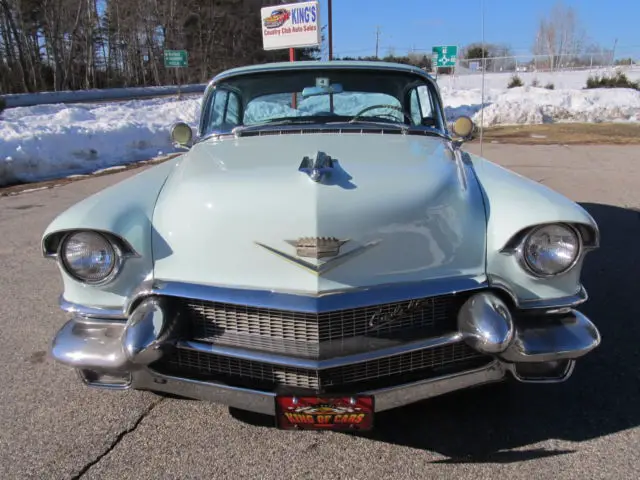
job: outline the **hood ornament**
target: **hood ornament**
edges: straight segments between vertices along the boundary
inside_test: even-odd
[[[297,256],[300,257],[313,258],[318,259],[328,257],[334,257],[339,254],[341,246],[348,242],[350,240],[340,240],[334,237],[304,237],[297,240],[286,240],[286,242],[295,247]]]
[[[325,152],[318,151],[313,158],[306,156],[303,158],[298,170],[301,172],[305,173],[315,182],[320,182],[326,175],[330,175],[334,168],[333,159],[324,153]]]

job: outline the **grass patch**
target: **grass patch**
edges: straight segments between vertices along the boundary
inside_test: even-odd
[[[609,145],[640,145],[640,124],[632,123],[558,123],[554,124],[528,125],[490,127],[484,130],[483,143],[495,142],[505,144],[540,145],[565,144],[580,145],[598,144]],[[472,142],[479,143],[479,131]]]

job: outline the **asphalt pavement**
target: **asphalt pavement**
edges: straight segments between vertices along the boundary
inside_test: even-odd
[[[587,257],[583,280],[591,298],[581,309],[598,325],[603,337],[601,346],[579,362],[570,381],[555,385],[515,384],[506,389],[483,388],[456,393],[378,415],[376,430],[365,435],[324,432],[285,432],[274,429],[268,417],[250,415],[210,403],[164,398],[145,392],[111,392],[82,387],[73,371],[52,362],[47,353],[51,338],[68,317],[56,307],[62,286],[55,264],[41,257],[39,239],[47,224],[61,211],[88,195],[139,171],[135,170],[73,182],[60,187],[0,198],[0,479],[94,478],[99,479],[194,478],[273,479],[308,478],[390,479],[395,478],[640,479],[640,345],[640,243],[640,149],[636,147],[513,146],[485,144],[484,156],[553,188],[582,204],[595,218],[601,227],[602,247]],[[477,153],[478,144],[468,148]]]

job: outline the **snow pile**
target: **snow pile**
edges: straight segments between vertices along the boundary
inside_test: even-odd
[[[557,122],[640,122],[640,92],[632,89],[552,90],[527,86],[501,90],[495,89],[485,90],[483,122],[485,126],[524,124],[535,124]],[[480,89],[460,90],[450,90],[443,87],[442,94],[446,109],[446,115],[450,120],[463,115],[469,116],[479,125],[481,121],[482,97]]]
[[[175,151],[170,142],[169,132],[172,124],[177,121],[185,121],[195,127],[200,110],[200,100],[153,99],[149,100],[137,100],[121,103],[45,105],[4,110],[0,119],[0,186],[18,182],[29,182],[64,176],[75,173],[84,173],[146,159]]]

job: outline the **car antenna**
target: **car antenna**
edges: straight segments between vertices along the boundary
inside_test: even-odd
[[[480,156],[483,156],[483,141],[484,119],[484,110],[485,88],[485,71],[486,67],[485,54],[485,44],[484,21],[484,0],[481,0],[481,49],[482,61],[481,84],[481,94],[480,127]]]

